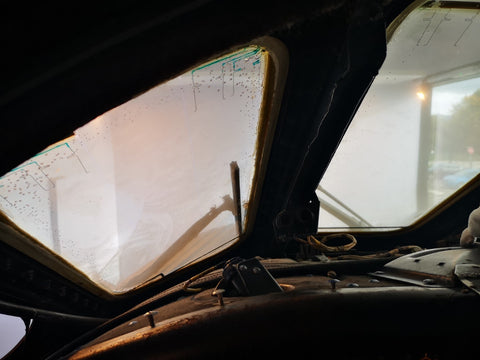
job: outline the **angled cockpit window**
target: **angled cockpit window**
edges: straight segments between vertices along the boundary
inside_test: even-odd
[[[26,325],[21,318],[0,313],[0,359],[7,355],[10,351],[16,347],[25,336],[26,332]]]
[[[480,53],[477,35],[480,30],[480,18],[477,3],[429,2],[409,13],[397,27],[389,29],[390,40],[388,44],[386,59],[352,122],[317,189],[321,205],[319,228],[391,229],[409,226],[466,184],[480,172],[480,149],[478,140],[480,136]]]
[[[256,152],[269,55],[261,46],[250,46],[191,70],[105,113],[75,131],[74,135],[49,147],[0,178],[0,209],[18,226],[110,292],[125,292],[156,276],[169,273],[197,259],[232,244],[237,239],[250,210],[248,206],[257,159]],[[241,221],[235,216],[241,207]]]

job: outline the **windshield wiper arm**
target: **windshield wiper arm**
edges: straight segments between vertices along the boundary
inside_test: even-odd
[[[345,212],[340,209],[336,206],[328,202],[320,198],[322,207],[327,211],[349,225],[359,226],[366,227],[373,227],[373,225],[366,220],[357,213],[347,205],[335,196],[319,185],[317,189],[331,199],[336,203],[353,215],[353,217],[349,215]]]
[[[230,164],[233,199],[234,205],[235,207],[234,214],[238,233],[239,237],[242,233],[242,224],[241,207],[240,186],[239,171],[239,167],[236,161],[232,161]]]

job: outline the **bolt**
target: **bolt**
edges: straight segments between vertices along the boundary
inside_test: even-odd
[[[347,287],[352,288],[358,288],[359,286],[359,284],[355,283],[351,283],[347,284]]]
[[[332,291],[335,291],[336,287],[336,283],[340,281],[341,280],[336,279],[332,279],[330,280],[329,281],[329,282],[331,286]]]
[[[130,322],[129,321],[128,326],[132,326],[137,324],[138,322],[139,321],[135,321],[135,320]]]
[[[338,276],[337,275],[335,271],[331,270],[327,272],[327,277],[334,279]]]
[[[143,316],[147,317],[149,324],[152,327],[150,328],[155,328],[154,314],[155,312],[150,311],[148,312]]]
[[[223,295],[225,292],[225,290],[223,289],[215,289],[212,294],[213,296],[217,296],[219,303],[219,305],[223,307],[224,305]]]
[[[254,274],[258,274],[261,273],[261,269],[258,267],[254,267],[252,270],[252,271]]]
[[[247,266],[242,264],[243,265],[241,265],[238,267],[240,271],[245,271],[249,268]]]
[[[378,283],[381,282],[377,279],[370,279],[369,282],[372,283]]]

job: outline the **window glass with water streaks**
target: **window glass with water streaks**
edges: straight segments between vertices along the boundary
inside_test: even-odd
[[[0,206],[2,211],[22,229],[65,259],[102,287],[112,292],[125,292],[162,273],[166,274],[185,265],[203,255],[218,251],[238,238],[233,197],[230,163],[236,162],[240,170],[240,194],[244,221],[255,168],[257,133],[263,95],[267,52],[260,47],[250,46],[187,72],[107,112],[75,131],[74,135],[49,147],[0,178]]]

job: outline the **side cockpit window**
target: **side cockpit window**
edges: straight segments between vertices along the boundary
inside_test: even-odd
[[[480,147],[477,142],[480,137],[480,48],[477,43],[480,32],[479,7],[475,2],[431,2],[421,5],[390,27],[386,59],[353,120],[317,189],[321,205],[319,229],[342,228],[389,230],[409,226],[447,199],[480,173]]]

